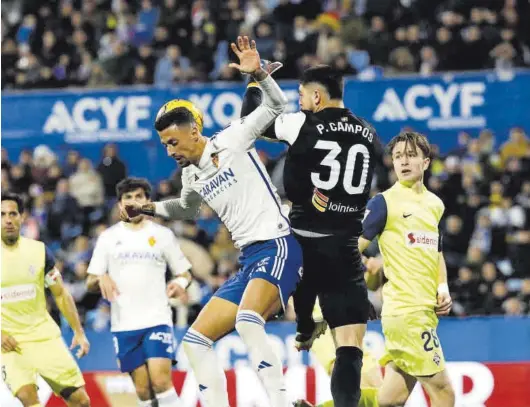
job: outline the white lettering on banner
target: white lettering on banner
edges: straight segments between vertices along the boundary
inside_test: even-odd
[[[215,96],[210,93],[198,94],[194,93],[189,95],[189,100],[193,103],[203,112],[204,118],[204,127],[208,129],[215,127],[226,127],[230,122],[239,119],[242,105],[242,95],[234,92],[226,92],[221,92]],[[283,91],[287,97],[288,101],[286,112],[293,112],[298,111],[298,90],[291,90]]]
[[[151,123],[146,128],[140,128],[139,122],[150,118],[151,98],[147,96],[120,96],[115,98],[103,97],[83,97],[76,102],[70,112],[64,102],[60,100],[53,105],[52,110],[43,127],[43,132],[47,134],[58,133],[65,133],[65,141],[71,143],[121,141],[133,141],[150,139],[152,134]],[[120,118],[124,115],[125,124],[120,129]],[[98,111],[102,114],[103,118],[98,117]]]
[[[376,109],[372,119],[379,122],[388,121],[405,121],[410,119],[418,121],[426,121],[429,129],[445,129],[459,127],[482,127],[486,125],[486,117],[473,115],[473,108],[483,106],[485,102],[484,95],[487,86],[482,82],[467,82],[458,84],[451,84],[446,88],[439,84],[428,85],[420,84],[409,87],[401,100],[394,88],[389,88],[385,91],[383,99]],[[455,106],[456,101],[459,96],[460,101],[459,105]],[[453,115],[454,105],[457,113]],[[434,110],[439,110],[439,117],[437,114]],[[437,106],[439,109],[432,108]]]

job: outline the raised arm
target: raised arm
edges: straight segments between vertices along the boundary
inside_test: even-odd
[[[247,37],[238,37],[238,44],[231,44],[233,51],[239,59],[239,64],[234,63],[229,66],[236,68],[242,72],[252,75],[260,89],[261,95],[261,103],[257,106],[252,105],[252,110],[249,109],[249,114],[234,122],[217,136],[219,139],[223,138],[225,143],[244,149],[248,149],[252,147],[256,139],[262,135],[265,131],[284,110],[287,103],[287,98],[278,85],[266,71],[261,66],[261,61],[254,41],[249,41]]]

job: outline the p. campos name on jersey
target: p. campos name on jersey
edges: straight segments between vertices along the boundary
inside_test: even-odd
[[[233,170],[230,168],[221,172],[216,175],[201,188],[200,194],[206,202],[209,202],[221,193],[225,191],[237,182]]]
[[[346,122],[330,122],[327,129],[325,124],[317,124],[316,127],[320,134],[323,134],[329,132],[349,132],[357,134],[358,133],[362,134],[363,137],[368,139],[368,141],[372,142],[374,137],[373,133],[368,128],[358,124],[354,124]]]

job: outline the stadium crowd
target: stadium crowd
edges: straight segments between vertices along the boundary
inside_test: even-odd
[[[329,63],[345,74],[368,73],[391,75],[419,72],[426,75],[440,71],[492,68],[506,69],[530,65],[530,2],[523,0],[380,0],[376,1],[362,0],[144,0],[140,1],[110,0],[19,0],[2,2],[2,89],[57,88],[71,86],[104,87],[128,84],[168,86],[181,82],[219,80],[241,80],[239,74],[227,66],[231,57],[227,43],[241,33],[255,37],[262,57],[282,61],[285,67],[279,73],[278,78],[296,78],[306,67],[320,63]]]
[[[436,148],[426,182],[429,188],[441,197],[446,207],[442,228],[444,252],[448,268],[448,278],[454,300],[453,315],[499,314],[516,315],[530,314],[530,140],[520,128],[512,128],[507,142],[498,147],[494,134],[484,129],[478,138],[472,138],[466,133],[459,134],[459,147],[445,156],[439,155]],[[32,151],[23,151],[18,158],[9,157],[6,150],[2,148],[2,193],[7,190],[23,194],[27,202],[26,218],[21,232],[26,236],[43,240],[56,254],[61,269],[86,324],[97,329],[108,329],[109,307],[97,294],[87,293],[84,282],[95,241],[102,231],[119,220],[116,204],[115,186],[127,173],[127,165],[120,159],[117,147],[108,144],[103,150],[101,161],[95,166],[76,151],[69,151],[63,162],[47,146],[38,146]],[[176,323],[181,326],[191,322],[215,290],[237,269],[239,252],[233,246],[230,235],[208,206],[203,206],[197,222],[173,222],[167,225],[179,236],[183,251],[190,261],[196,278],[184,303],[175,304]],[[373,194],[388,188],[396,179],[389,156],[377,170],[372,187]],[[161,181],[153,190],[152,198],[158,201],[179,195],[180,184],[178,171],[168,179]],[[283,157],[270,161],[262,154],[274,183],[282,195]],[[377,248],[373,248],[369,255],[377,255]],[[373,299],[377,303],[381,298],[376,294]],[[292,312],[288,312],[285,318],[293,318]]]

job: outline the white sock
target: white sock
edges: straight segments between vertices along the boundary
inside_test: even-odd
[[[272,407],[285,407],[289,406],[287,398],[286,387],[283,372],[282,364],[278,356],[273,350],[264,327],[265,323],[264,319],[257,313],[249,310],[238,311],[235,328],[248,348],[251,364],[258,374],[268,394]]]
[[[229,407],[226,377],[224,372],[217,359],[215,352],[212,347],[213,341],[191,328],[189,328],[183,339],[182,345],[187,356],[199,386],[200,393],[205,407]]]
[[[179,397],[176,391],[172,386],[171,388],[167,390],[164,392],[156,394],[156,397],[158,401],[158,405],[160,406],[171,407],[181,407],[181,403],[180,402]]]
[[[152,407],[153,400],[142,400],[138,399],[138,406],[141,407]]]

